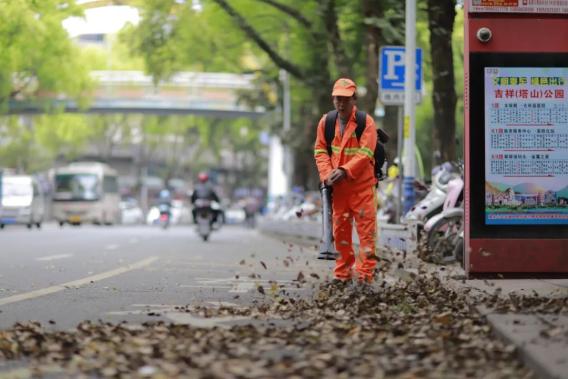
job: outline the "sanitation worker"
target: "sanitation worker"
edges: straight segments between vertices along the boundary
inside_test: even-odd
[[[376,180],[374,166],[374,153],[377,141],[377,131],[372,117],[361,112],[357,112],[356,102],[357,98],[356,85],[351,79],[341,78],[335,82],[332,92],[332,99],[336,112],[331,112],[323,116],[318,124],[314,152],[316,162],[321,182],[332,188],[333,234],[336,249],[339,253],[334,271],[335,281],[345,282],[354,278],[361,282],[371,282],[374,278],[375,267],[377,262],[375,253],[376,235]],[[352,241],[353,222],[354,220],[360,243],[359,253],[356,257]],[[357,116],[361,125],[357,136]],[[326,122],[328,133],[326,139]],[[335,116],[335,121],[329,118]]]

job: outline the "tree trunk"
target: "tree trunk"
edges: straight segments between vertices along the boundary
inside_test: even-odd
[[[319,183],[319,176],[315,162],[313,149],[315,141],[318,123],[323,114],[333,109],[331,94],[333,80],[330,75],[330,58],[334,55],[332,43],[325,43],[325,41],[316,41],[313,46],[314,52],[312,55],[313,62],[310,66],[311,70],[306,74],[309,81],[308,85],[312,88],[313,94],[311,103],[306,105],[300,117],[300,125],[296,125],[298,132],[297,134],[300,139],[295,150],[294,161],[294,173],[293,184],[301,186],[308,190],[317,190]],[[318,4],[324,8],[321,13],[333,20],[338,20],[333,8],[329,8],[326,2]],[[327,19],[322,22],[329,26],[331,21]],[[335,35],[327,38],[339,38]]]
[[[385,106],[385,114],[383,123],[383,127],[385,131],[390,137],[389,142],[385,144],[385,148],[389,162],[392,163],[394,159],[398,154],[397,150],[398,138],[398,106]]]
[[[433,151],[439,150],[442,161],[454,160],[456,156],[455,130],[456,126],[455,117],[457,99],[456,99],[452,44],[452,35],[454,23],[456,0],[427,0],[427,5],[430,35],[431,54],[433,77],[433,96],[434,120]]]
[[[295,177],[293,183],[310,190],[317,190],[319,181],[319,176],[315,162],[313,149],[315,141],[317,128],[318,123],[323,114],[327,112],[333,108],[331,97],[331,89],[332,84],[327,70],[322,70],[317,77],[318,83],[313,86],[313,103],[305,108],[304,114],[302,118],[302,124],[298,126],[298,134],[301,140],[294,156],[294,167]]]
[[[367,91],[366,95],[359,101],[361,108],[371,115],[374,115],[378,93],[378,60],[379,48],[381,44],[381,30],[375,26],[370,24],[365,27],[365,45],[367,52],[367,64],[365,84]],[[363,17],[366,19],[373,18],[382,18],[384,11],[382,7],[382,3],[374,0],[362,0]]]

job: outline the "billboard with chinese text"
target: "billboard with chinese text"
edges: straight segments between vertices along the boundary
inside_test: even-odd
[[[485,225],[568,225],[568,68],[550,67],[485,67],[484,78],[485,102]]]
[[[568,0],[469,0],[468,8],[470,12],[487,12],[510,13],[560,14],[568,14]]]

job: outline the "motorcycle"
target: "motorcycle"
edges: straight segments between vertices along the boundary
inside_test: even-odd
[[[462,205],[463,198],[464,184],[463,178],[460,176],[449,181],[447,188],[447,194],[443,206],[442,212],[432,217],[425,223],[424,228],[426,235],[426,247],[428,251],[429,258],[436,263],[445,264],[451,263],[455,261],[462,262],[463,258],[464,212]]]
[[[205,242],[208,241],[210,235],[212,231],[213,217],[213,210],[211,206],[211,201],[204,199],[196,199],[194,206],[195,214],[196,230],[198,234]]]
[[[169,227],[171,219],[171,205],[163,203],[164,204],[160,204],[158,208],[160,213],[159,216],[159,223],[163,229],[167,229]]]
[[[448,189],[448,185],[451,180],[461,175],[457,171],[456,167],[451,162],[446,162],[435,172],[430,189],[426,196],[413,206],[406,214],[403,221],[418,221],[425,224],[431,217],[441,212],[445,201]]]

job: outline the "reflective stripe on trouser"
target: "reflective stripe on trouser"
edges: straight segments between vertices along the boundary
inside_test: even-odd
[[[341,279],[349,279],[352,275],[351,271],[354,264],[359,279],[366,280],[373,280],[376,263],[375,249],[376,237],[376,200],[375,187],[371,186],[367,190],[356,192],[339,192],[334,189],[333,198],[333,231],[336,248],[339,253],[334,272],[335,277]],[[355,223],[360,242],[359,253],[356,260],[352,243],[353,219]]]

